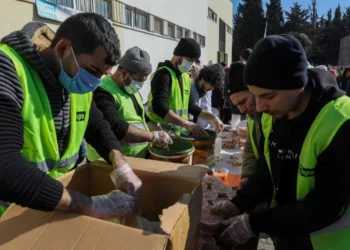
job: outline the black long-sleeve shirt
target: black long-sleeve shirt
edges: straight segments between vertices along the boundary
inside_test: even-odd
[[[116,104],[112,94],[100,87],[98,87],[94,92],[94,101],[99,109],[102,111],[105,120],[109,122],[110,125],[118,140],[122,140],[128,131],[129,125],[125,120],[121,118],[117,111],[119,106]],[[129,108],[134,108],[137,115],[142,117],[143,110],[138,104],[134,95],[129,95],[133,103],[133,107]]]
[[[348,141],[350,137],[350,121],[346,121],[339,129],[329,146],[317,159],[317,163],[315,167],[315,188],[309,192],[304,200],[296,200],[296,187],[300,152],[306,135],[319,112],[328,102],[344,95],[343,91],[339,90],[334,79],[328,72],[310,68],[308,87],[312,94],[306,110],[296,118],[289,120],[281,119],[275,120],[269,139],[269,145],[273,180],[276,188],[276,200],[279,205],[275,208],[269,209],[259,214],[250,214],[250,222],[253,230],[257,233],[264,232],[272,236],[278,237],[278,244],[276,249],[312,249],[309,233],[316,231],[336,221],[341,213],[348,205],[350,197],[350,171],[348,161],[350,153],[350,147]],[[232,200],[240,209],[244,211],[265,200],[271,199],[273,188],[270,173],[264,158],[258,159],[257,174],[252,176],[246,187],[238,191],[238,196]],[[261,135],[260,150],[263,156],[264,135]],[[319,136],[328,136],[320,134]]]
[[[169,95],[171,89],[172,81],[170,73],[165,69],[160,69],[155,73],[151,82],[151,91],[153,98],[152,104],[153,112],[157,114],[159,117],[164,118],[167,114],[169,110],[169,107],[168,103]],[[195,104],[194,100],[191,97],[188,106],[189,113],[193,115],[194,117],[198,117],[202,110],[199,106]],[[174,71],[178,79],[181,90],[183,85],[182,80],[181,73],[174,67],[170,61],[166,61],[158,66],[164,66],[168,67]]]
[[[45,211],[51,211],[56,207],[62,197],[63,189],[62,184],[50,177],[24,158],[21,154],[24,140],[23,136],[24,122],[21,113],[24,99],[22,85],[18,77],[13,64],[7,55],[0,52],[0,163],[0,200],[8,202],[14,202],[20,205]],[[39,73],[48,97],[56,130],[60,156],[68,146],[69,139],[70,111],[70,96],[67,92],[58,82],[52,73],[47,67],[37,51],[36,46],[32,44],[32,40],[40,41],[39,35],[43,37],[46,35],[43,23],[31,22],[24,27],[23,30],[15,32],[3,38],[1,42],[7,44],[17,51],[22,58],[30,63],[35,70]],[[90,117],[86,134],[86,138],[106,160],[111,149],[119,149],[119,144],[110,128],[109,124],[103,120],[103,116],[94,103],[92,103],[90,111]],[[34,39],[34,35],[39,36]],[[41,44],[47,44],[46,41]],[[48,35],[45,39],[49,39]]]

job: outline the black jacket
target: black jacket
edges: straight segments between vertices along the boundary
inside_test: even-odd
[[[327,226],[336,221],[344,208],[348,206],[350,195],[350,171],[349,164],[350,146],[348,141],[350,137],[350,121],[346,121],[339,129],[328,148],[318,157],[315,174],[315,188],[301,201],[296,200],[296,181],[299,163],[299,157],[304,140],[312,123],[321,109],[329,102],[345,94],[339,89],[335,80],[328,72],[317,69],[308,69],[309,80],[306,89],[312,93],[306,110],[299,116],[291,120],[281,119],[275,120],[269,140],[272,174],[276,188],[276,199],[279,205],[275,208],[269,209],[259,214],[250,214],[250,222],[253,230],[257,233],[263,232],[278,238],[277,249],[312,249],[309,234]],[[246,187],[239,191],[233,202],[243,211],[251,208],[255,205],[270,199],[272,195],[273,189],[271,178],[265,159],[261,157],[258,161],[257,174],[252,177]],[[263,156],[264,138],[262,134],[260,144],[260,151]]]
[[[61,183],[53,179],[29,162],[20,154],[23,146],[23,133],[24,123],[21,112],[24,99],[22,85],[18,77],[11,59],[4,53],[0,52],[0,163],[0,200],[8,202],[14,202],[20,205],[36,209],[47,211],[54,210],[61,198],[63,191],[63,187]],[[51,32],[43,23],[31,22],[26,25],[21,31],[16,31],[3,38],[1,42],[6,44],[16,50],[23,59],[28,61],[35,70],[39,73],[48,97],[56,130],[57,139],[60,153],[61,156],[67,147],[69,142],[70,108],[70,96],[67,92],[59,83],[57,79],[45,64],[39,54],[37,48],[49,43],[45,39],[50,39],[46,32]],[[106,160],[111,149],[118,149],[119,145],[118,141],[111,130],[109,124],[103,120],[103,116],[94,103],[92,103],[88,125],[86,132],[86,138]],[[37,46],[32,43],[34,40],[40,44]]]

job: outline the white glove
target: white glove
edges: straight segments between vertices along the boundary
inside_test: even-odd
[[[157,147],[166,148],[168,145],[173,143],[172,139],[169,134],[164,131],[154,131],[153,134],[152,141]]]
[[[192,122],[186,122],[184,125],[185,128],[190,132],[192,136],[196,137],[203,136],[207,135],[206,131],[198,125]]]
[[[218,133],[222,132],[224,128],[224,124],[223,123],[219,118],[215,116],[215,117],[216,118],[211,121],[214,126],[215,126],[216,130],[217,134]]]
[[[243,215],[240,215],[230,219],[231,223],[229,227],[222,233],[220,237],[220,241],[226,243],[224,244],[230,243],[235,246],[236,244],[241,245],[247,242],[247,241],[255,236],[255,234],[252,230],[249,221],[249,215],[245,214],[241,214]],[[221,223],[225,224],[224,222]]]
[[[90,199],[92,200],[91,212],[88,214],[94,217],[104,219],[120,217],[133,213],[135,207],[135,203],[134,198],[118,190],[115,190],[105,195],[94,196]]]
[[[124,191],[135,199],[135,209],[134,209],[136,214],[140,214],[141,213],[140,208],[141,197],[142,187],[142,182],[135,174],[129,165],[130,164],[125,164],[121,167],[115,169],[110,175],[117,189]]]
[[[239,209],[230,201],[228,200],[226,201],[222,201],[217,203],[210,208],[211,212],[219,215],[225,218],[229,217],[233,217],[239,215],[240,213]]]

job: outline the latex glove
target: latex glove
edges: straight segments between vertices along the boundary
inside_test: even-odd
[[[211,121],[214,126],[215,126],[216,130],[217,133],[221,133],[222,132],[224,128],[224,124],[223,123],[219,118],[215,116],[215,117],[216,118]]]
[[[136,214],[140,214],[140,206],[141,198],[142,186],[142,182],[135,174],[129,165],[129,164],[126,163],[121,167],[115,169],[110,175],[117,189],[124,191],[135,199],[135,212]]]
[[[239,209],[230,201],[228,200],[224,201],[221,201],[214,205],[210,208],[211,212],[219,215],[225,218],[232,217],[239,215],[240,213]]]
[[[191,135],[195,137],[202,136],[208,135],[207,134],[207,132],[202,128],[198,125],[192,122],[189,122],[189,121],[185,123],[184,126],[186,129],[187,130],[191,133]]]
[[[173,143],[172,139],[169,134],[164,131],[155,131],[153,132],[152,143],[153,143],[157,146],[162,148],[166,148],[168,145]]]
[[[247,242],[247,241],[255,236],[255,234],[252,230],[249,221],[249,215],[245,214],[243,214],[230,219],[230,226],[228,226],[220,236],[220,242],[222,242],[225,244],[231,243],[233,246],[238,245],[236,244],[241,245]]]
[[[92,204],[91,209],[87,214],[93,217],[104,219],[120,217],[133,213],[135,207],[135,203],[134,198],[118,190],[115,190],[105,195],[95,196],[91,197]]]

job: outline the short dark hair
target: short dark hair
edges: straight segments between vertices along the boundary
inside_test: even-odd
[[[224,62],[222,62],[220,63],[223,68],[227,67],[226,66],[226,63]]]
[[[308,36],[305,33],[291,32],[288,34],[291,35],[295,37],[301,44],[305,51],[306,51],[308,47],[312,45],[312,43]]]
[[[219,63],[204,67],[199,73],[198,77],[196,78],[199,80],[203,80],[211,84],[215,87],[217,88],[221,86],[223,84],[224,80],[224,70],[223,68]]]
[[[252,52],[252,49],[248,48],[246,49],[245,49],[241,52],[240,56],[246,61],[248,60]]]
[[[106,63],[113,66],[116,65],[121,55],[119,39],[112,25],[102,16],[94,13],[81,13],[72,16],[67,19],[60,25],[52,42],[51,48],[55,47],[58,42],[63,39],[67,39],[71,42],[74,52],[78,55],[83,53],[87,54],[91,54],[97,47],[104,47],[108,55],[106,59]]]

